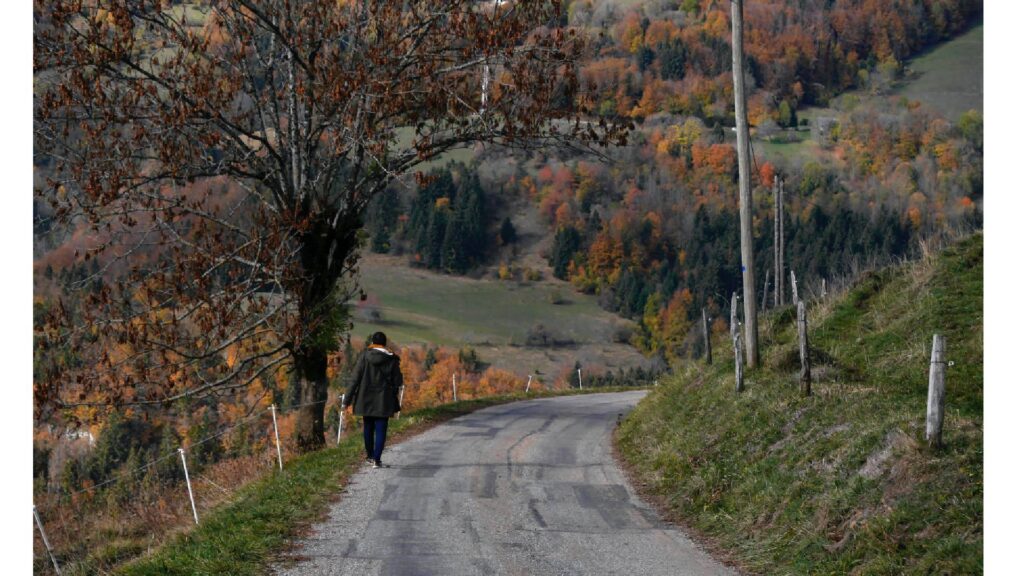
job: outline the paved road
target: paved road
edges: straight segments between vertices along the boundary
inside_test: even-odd
[[[618,415],[631,409],[645,392],[640,391],[531,400],[484,409],[449,422],[385,451],[384,460],[391,468],[362,470],[353,476],[349,486],[324,523],[292,553],[299,563],[278,567],[275,573],[286,575],[589,575],[677,575],[734,574],[731,570],[710,558],[681,532],[665,524],[636,495],[611,457],[610,436]]]

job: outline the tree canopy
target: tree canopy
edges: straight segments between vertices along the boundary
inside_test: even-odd
[[[39,345],[71,353],[36,383],[37,405],[156,404],[221,394],[253,385],[281,366],[293,367],[302,382],[301,401],[313,404],[326,398],[326,358],[348,326],[344,303],[354,291],[346,280],[356,268],[363,211],[373,197],[423,162],[472,141],[523,147],[558,145],[583,148],[621,137],[623,126],[581,121],[575,67],[583,44],[573,31],[558,26],[559,2],[480,3],[459,1],[214,1],[180,5],[158,0],[124,0],[94,3],[44,0],[35,3],[35,160],[46,181],[35,193],[52,204],[57,219],[82,237],[80,259],[96,258],[103,264],[79,306],[65,300],[52,307]],[[322,401],[297,427],[301,447],[323,444]]]

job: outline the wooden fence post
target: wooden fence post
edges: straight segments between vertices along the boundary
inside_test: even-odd
[[[736,392],[739,393],[744,390],[743,357],[743,341],[740,334],[738,333],[733,336],[733,340],[735,363]]]
[[[706,363],[710,365],[712,362],[712,353],[709,323],[706,312],[706,308],[702,308],[703,331]]]
[[[731,298],[730,317],[730,336],[733,337],[737,334],[738,329],[737,308],[737,295],[735,291],[734,291]]]
[[[798,287],[797,280],[795,275],[795,271],[791,269],[792,300],[795,307],[798,303],[799,299],[798,294]]]
[[[784,263],[784,181],[776,177],[774,189],[775,210],[774,243],[775,277],[776,281],[774,303],[776,307],[782,306],[784,299],[785,268]]]
[[[933,338],[933,344],[930,367],[926,422],[926,440],[931,448],[939,448],[942,444],[942,430],[944,418],[945,390],[945,337],[936,333]]]
[[[762,313],[766,312],[768,299],[768,290],[771,270],[767,268],[765,269],[766,274],[761,304],[761,311]]]
[[[807,329],[806,307],[803,301],[799,301],[797,307],[797,317],[799,348],[801,366],[800,379],[804,396],[811,396],[811,375]]]

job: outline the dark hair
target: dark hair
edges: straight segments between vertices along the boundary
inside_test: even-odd
[[[373,333],[370,339],[372,343],[370,344],[383,346],[387,344],[387,340],[386,335],[382,332],[378,332]]]

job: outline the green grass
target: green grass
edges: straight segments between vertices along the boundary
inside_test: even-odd
[[[561,338],[570,338],[577,342],[609,341],[615,325],[623,323],[613,315],[600,309],[595,297],[576,293],[569,284],[559,287],[546,282],[524,283],[486,279],[476,280],[465,277],[445,275],[398,265],[382,264],[375,260],[361,266],[360,282],[368,294],[379,300],[384,322],[371,324],[357,319],[353,334],[360,337],[381,328],[400,343],[428,343],[453,346],[489,342],[493,344],[522,343],[529,329],[537,323],[543,323]],[[551,302],[552,294],[557,292],[564,302],[556,305]]]
[[[755,158],[760,162],[765,157],[777,165],[799,166],[811,161],[821,161],[825,153],[814,137],[811,129],[802,129],[794,133],[797,139],[792,142],[754,140]]]
[[[907,66],[910,71],[909,78],[898,86],[895,93],[913,100],[918,100],[939,110],[948,118],[955,121],[962,114],[972,108],[983,112],[983,92],[982,88],[983,70],[983,24],[978,23],[963,34],[928,51],[910,61]]]
[[[983,25],[980,21],[962,34],[946,42],[941,43],[912,59],[906,64],[907,74],[893,89],[892,94],[916,101],[933,108],[950,120],[955,122],[964,112],[972,109],[983,111],[982,67],[983,59]],[[828,156],[809,131],[799,132],[800,139],[794,142],[780,143],[753,140],[757,159],[764,157],[775,164],[798,167],[809,161],[821,161]],[[891,96],[872,96],[867,89],[848,90],[842,95],[856,107],[878,107]],[[809,120],[812,127],[819,116],[840,116],[840,111],[819,107],[809,107],[798,110],[798,118]]]
[[[343,438],[341,445],[301,456],[287,463],[282,472],[270,474],[240,490],[231,502],[215,509],[204,518],[198,527],[175,537],[152,554],[117,570],[120,575],[234,575],[265,574],[277,555],[285,551],[294,537],[304,528],[321,518],[353,472],[362,464],[364,458],[361,436],[350,434]],[[632,390],[637,388],[595,388],[582,391],[539,391],[526,395],[521,393],[460,402],[417,411],[390,422],[389,431],[393,443],[399,437],[481,408],[523,399],[575,394]]]
[[[469,165],[476,156],[473,145],[469,145],[464,147],[454,149],[444,153],[432,160],[421,163],[413,167],[414,170],[426,172],[438,168],[443,168],[450,162],[460,163]],[[405,126],[396,129],[395,132],[398,146],[402,148],[410,146],[412,144],[415,134],[415,129],[411,126]]]
[[[615,443],[649,494],[671,515],[707,538],[713,547],[753,572],[769,574],[973,574],[982,572],[982,365],[982,236],[978,234],[921,261],[872,273],[839,298],[811,308],[809,336],[815,368],[812,398],[801,397],[796,380],[799,361],[795,349],[792,306],[769,314],[761,321],[763,368],[747,372],[747,391],[735,394],[730,351],[723,338],[715,349],[715,364],[696,363],[680,367],[677,376],[648,395],[620,427]],[[947,336],[948,381],[944,448],[928,450],[923,438],[931,339],[936,331]]]

